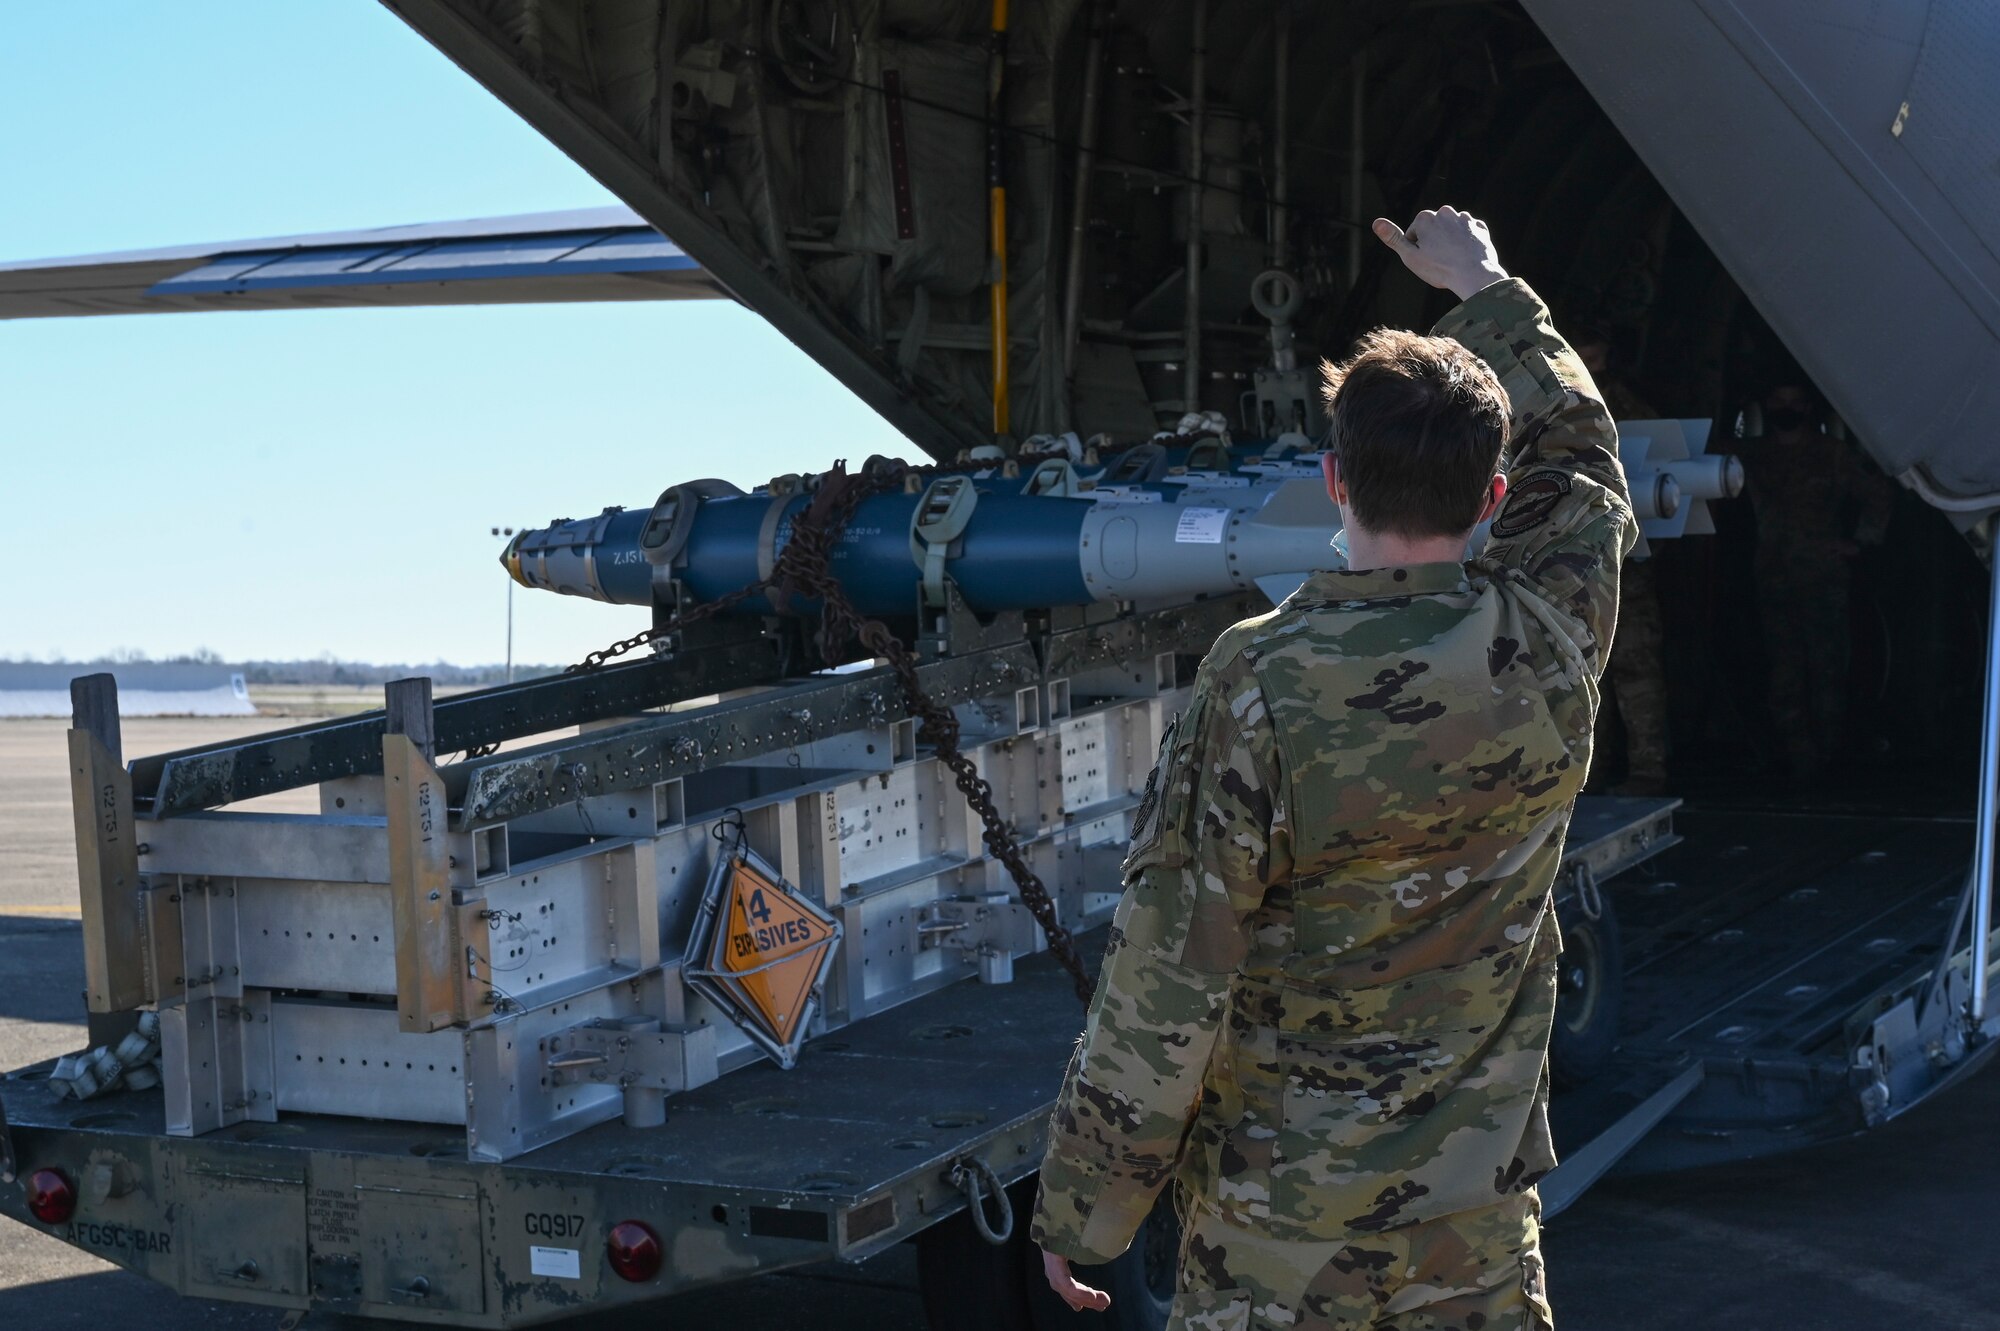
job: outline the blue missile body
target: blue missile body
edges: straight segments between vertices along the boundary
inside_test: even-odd
[[[971,609],[984,613],[1117,601],[1148,608],[1256,587],[1279,601],[1314,570],[1343,567],[1339,513],[1325,490],[1317,452],[1267,458],[1259,450],[1154,442],[1125,451],[1088,476],[1064,461],[1045,461],[1027,476],[998,471],[936,478],[922,494],[886,493],[863,501],[831,555],[831,569],[857,610],[869,616],[905,616],[939,600],[947,577]],[[745,493],[724,481],[700,481],[670,488],[649,510],[609,509],[591,520],[564,520],[517,535],[501,560],[523,585],[620,604],[665,604],[676,582],[682,596],[707,603],[768,579],[810,497],[781,487]],[[1743,478],[1733,459],[1705,455],[1708,421],[1621,422],[1621,452],[1643,533],[1652,541],[1708,530],[1707,502],[1738,493]],[[772,606],[760,596],[740,603],[741,613],[811,613],[809,605]],[[1484,544],[1480,530],[1467,553]]]
[[[873,616],[910,615],[921,602],[927,556],[947,574],[968,606],[983,613],[1118,600],[1160,604],[1250,587],[1273,575],[1297,575],[1339,563],[1330,543],[1339,526],[1338,511],[1324,493],[1315,455],[1259,466],[1252,454],[1251,467],[1193,473],[1163,457],[1159,478],[1095,488],[1071,471],[1058,474],[1065,493],[1026,493],[1033,482],[997,473],[937,482],[927,492],[877,495],[862,502],[831,555],[831,568],[858,611]],[[672,579],[697,601],[708,602],[767,579],[810,495],[739,492],[718,482],[670,489],[651,510],[611,509],[592,519],[556,523],[523,533],[508,547],[502,562],[524,585],[621,604],[651,605]],[[946,484],[972,487],[968,509],[934,552],[917,534],[920,514]],[[742,604],[747,613],[800,612],[756,598]]]
[[[952,545],[951,574],[968,603],[985,612],[1087,603],[1092,599],[1074,557],[1091,500],[981,493],[967,528]],[[640,549],[640,537],[650,517],[647,510],[617,510],[585,523],[557,524],[511,546],[506,561],[525,584],[622,604],[651,605],[655,566]],[[692,528],[676,575],[699,601],[711,601],[764,578],[790,539],[792,520],[808,506],[810,495],[791,496],[773,516],[778,501],[764,494],[706,499]],[[864,500],[831,556],[832,569],[858,610],[868,615],[908,614],[916,602],[921,573],[910,552],[909,533],[920,495],[890,494]],[[749,608],[767,612],[773,608],[759,597]],[[1050,559],[1049,552],[1067,550],[1069,559]]]
[[[1048,558],[1049,550],[1075,550],[1090,501],[982,492],[964,533],[954,543],[950,570],[968,604],[990,611],[1085,603],[1090,599],[1072,558],[1067,566]],[[863,501],[831,555],[830,564],[856,608],[867,615],[907,614],[915,604],[921,574],[910,553],[909,532],[921,496],[889,493]],[[770,518],[771,500],[756,496],[706,500],[687,544],[682,580],[700,601],[714,600],[769,573],[759,566],[759,551],[768,548],[772,559],[790,542],[792,520],[808,506],[809,496],[793,496],[783,507],[770,537],[760,539]]]

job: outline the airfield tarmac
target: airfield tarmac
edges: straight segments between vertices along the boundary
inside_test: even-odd
[[[1961,1087],[1862,1138],[1748,1165],[1605,1183],[1549,1226],[1546,1238],[1552,1293],[1564,1331],[1806,1331],[1869,1331],[1886,1324],[2000,1331],[2000,1247],[1991,1240],[2000,1200],[2000,1060]],[[76,1049],[83,1043],[82,975],[62,721],[0,721],[0,1069],[11,1069]],[[905,1246],[862,1266],[813,1268],[677,1298],[638,1312],[575,1323],[581,1331],[691,1326],[755,1331],[924,1331],[912,1252]],[[24,1226],[0,1221],[0,1325],[41,1328],[129,1325],[168,1331],[265,1331],[278,1323],[276,1310],[183,1299]],[[183,747],[298,722],[255,718],[131,720],[124,725],[127,756]],[[259,800],[259,807],[311,812],[317,803],[308,791]],[[322,1331],[388,1325],[317,1316],[303,1325]]]

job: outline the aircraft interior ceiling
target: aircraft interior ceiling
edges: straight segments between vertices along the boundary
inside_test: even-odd
[[[1948,169],[1951,145],[1887,133],[1899,96],[1914,95],[1933,136],[1980,109],[1928,102],[1941,59],[2000,49],[2000,32],[1963,6],[1880,3],[1852,23],[1778,0],[1667,0],[1610,14],[1581,0],[1428,0],[1407,4],[1070,0],[666,0],[392,0],[397,13],[695,259],[715,284],[761,314],[933,457],[1065,431],[1140,440],[1194,409],[1223,413],[1239,439],[1313,430],[1312,368],[1374,325],[1426,326],[1452,302],[1415,284],[1362,227],[1448,201],[1488,219],[1508,264],[1548,298],[1561,328],[1594,331],[1611,345],[1616,377],[1659,416],[1710,418],[1725,442],[1774,383],[1809,378],[1825,401],[1827,428],[1851,434],[1903,488],[1886,552],[1857,574],[1850,652],[1856,774],[1959,752],[1979,657],[1977,568],[1934,509],[1983,547],[1982,517],[2000,501],[2000,456],[1984,426],[2000,402],[2000,261],[1976,224],[1980,180]],[[1756,785],[1755,724],[1769,672],[1747,569],[1758,540],[1746,505],[1715,543],[1669,552],[1657,574],[1668,613],[1666,667],[1680,777]],[[995,289],[1009,334],[995,356]]]
[[[1862,141],[1880,181],[1855,167],[1842,148],[1900,86],[1924,91],[1948,41],[1982,50],[2000,34],[1959,7],[1891,4],[1863,24],[1837,25],[1764,0],[1725,7],[1749,32],[1729,31],[1712,0],[1672,0],[1647,8],[1641,32],[1571,0],[1436,0],[1410,4],[1061,0],[752,0],[395,0],[391,7],[927,450],[945,458],[978,443],[1058,432],[1144,434],[1194,408],[1221,411],[1253,438],[1273,417],[1253,396],[1256,371],[1274,364],[1274,321],[1305,366],[1376,323],[1416,323],[1440,311],[1356,226],[1450,201],[1489,218],[1510,262],[1569,320],[1609,328],[1665,412],[1728,418],[1774,353],[1732,347],[1746,318],[1766,320],[1883,466],[1969,525],[2000,485],[2000,460],[1975,425],[2000,371],[2000,307],[1982,281],[2000,272],[1975,208],[1979,180],[1938,167],[1948,151]],[[1883,339],[1856,310],[1939,337],[1943,349],[1874,383],[1851,371],[1881,364]],[[1652,77],[1638,41],[1681,55],[1708,83]],[[1004,275],[1004,358],[994,350],[993,290]],[[1797,269],[1816,262],[1838,276],[1802,292]],[[1827,191],[1845,187],[1867,208],[1826,209]],[[1710,104],[1762,118],[1712,125]],[[1004,225],[1004,273],[992,245],[996,210]],[[1880,77],[1835,79],[1842,61]]]

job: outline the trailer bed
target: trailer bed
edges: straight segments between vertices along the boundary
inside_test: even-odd
[[[968,1201],[954,1163],[981,1160],[1003,1184],[1025,1177],[1039,1165],[1049,1112],[1083,1015],[1067,977],[1046,953],[1021,959],[1008,985],[957,982],[808,1041],[795,1069],[756,1063],[669,1098],[664,1127],[638,1130],[612,1120],[499,1162],[471,1159],[463,1127],[285,1112],[275,1122],[245,1121],[194,1136],[170,1136],[161,1092],[128,1092],[79,1103],[52,1094],[46,1063],[0,1081],[0,1100],[22,1170],[56,1166],[78,1181],[83,1198],[72,1224],[43,1227],[26,1213],[21,1192],[0,1189],[0,1210],[189,1295],[471,1326],[521,1326],[826,1259],[861,1260],[961,1210]],[[1673,800],[1600,800],[1581,807],[1565,860],[1605,880],[1673,843]],[[636,1284],[617,1279],[603,1253],[606,1231],[631,1217],[655,1228],[670,1256],[657,1277]],[[1079,939],[1085,957],[1102,954],[1101,929]]]
[[[22,1172],[54,1165],[78,1180],[82,1201],[73,1223],[39,1226],[16,1189],[0,1189],[0,1211],[189,1295],[466,1326],[522,1326],[829,1259],[860,1261],[964,1209],[959,1161],[983,1161],[1004,1184],[1027,1177],[1040,1161],[1048,1113],[1082,1017],[1066,975],[1044,954],[1020,960],[1009,985],[953,984],[808,1041],[794,1070],[754,1064],[671,1098],[663,1129],[606,1122],[503,1161],[470,1160],[464,1128],[295,1113],[189,1137],[169,1136],[160,1092],[129,1092],[80,1103],[53,1096],[46,1063],[0,1080],[0,1102]],[[1936,960],[1958,899],[1969,828],[1948,820],[1708,809],[1676,816],[1674,800],[1585,800],[1565,851],[1568,874],[1588,868],[1623,921],[1628,983],[1619,1059],[1609,1074],[1555,1096],[1555,1130],[1567,1164],[1546,1184],[1545,1199],[1557,1210],[1605,1171],[1674,1168],[1790,1148],[1860,1130],[1869,1121],[1851,1057],[1861,1036]],[[654,1227],[669,1255],[658,1276],[635,1284],[617,1278],[603,1252],[606,1232],[629,1217]],[[1895,1113],[1946,1083],[1941,1077],[1899,1097]],[[1102,953],[1100,930],[1080,939],[1086,957]]]
[[[671,1100],[665,1128],[639,1131],[613,1120],[501,1164],[469,1161],[462,1128],[294,1114],[185,1139],[167,1136],[160,1092],[130,1092],[78,1104],[47,1089],[47,1063],[0,1081],[0,1099],[23,1170],[56,1163],[85,1184],[76,1222],[45,1227],[26,1213],[19,1189],[0,1190],[0,1210],[190,1295],[393,1317],[417,1307],[459,1325],[520,1325],[829,1258],[861,1260],[964,1206],[964,1196],[946,1176],[951,1162],[977,1154],[1009,1183],[1037,1168],[1048,1111],[1082,1016],[1066,975],[1044,955],[1022,963],[1004,991],[960,983],[812,1042],[791,1073],[768,1064],[743,1069]],[[604,1230],[626,1217],[646,1218],[668,1243],[672,1255],[657,1279],[635,1286],[613,1278],[600,1251]],[[123,1196],[91,1197],[90,1174],[101,1166],[130,1185]],[[451,1227],[411,1223],[449,1216],[476,1223]],[[1082,940],[1087,954],[1102,951],[1102,931]],[[422,1283],[424,1300],[398,1296]],[[409,1198],[432,1200],[414,1216]]]

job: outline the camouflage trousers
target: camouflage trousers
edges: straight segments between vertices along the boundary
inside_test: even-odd
[[[1667,736],[1662,613],[1651,559],[1626,562],[1621,578],[1619,611],[1608,668],[1617,716],[1622,723],[1626,739],[1627,773],[1624,784],[1630,794],[1659,794],[1666,784]],[[1605,708],[1598,712],[1598,741],[1602,743],[1612,709]]]
[[[1309,1242],[1279,1240],[1227,1217],[1193,1195],[1181,1194],[1184,1230],[1179,1286],[1168,1331],[1544,1331],[1553,1329],[1540,1248],[1540,1200],[1532,1191],[1489,1207],[1339,1241]]]
[[[1848,586],[1849,570],[1844,562],[1767,559],[1757,569],[1760,609],[1771,667],[1770,702],[1774,723],[1794,779],[1809,780],[1821,774],[1822,767],[1838,750],[1845,716],[1849,670],[1850,608]]]

